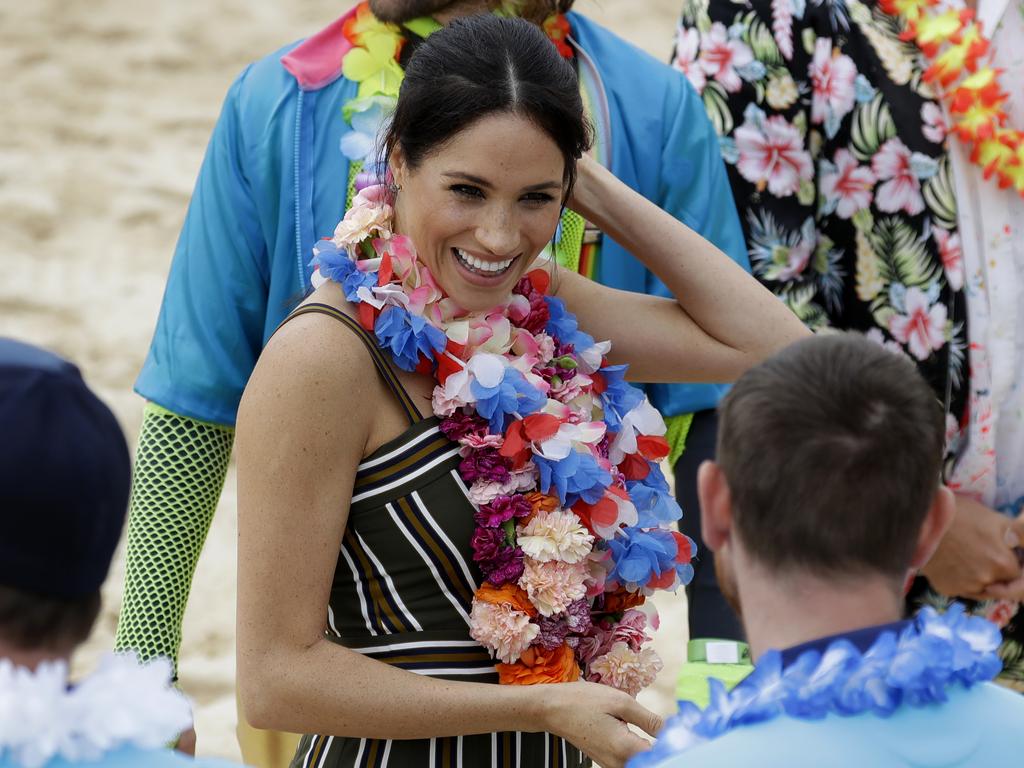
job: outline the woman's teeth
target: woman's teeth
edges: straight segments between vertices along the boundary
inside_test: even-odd
[[[456,248],[454,250],[458,258],[463,265],[475,271],[489,275],[496,275],[505,271],[509,268],[516,257],[498,262],[489,262],[478,258],[460,249]]]

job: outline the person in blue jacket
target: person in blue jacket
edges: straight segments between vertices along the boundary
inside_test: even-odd
[[[191,725],[190,703],[170,684],[171,666],[164,658],[141,665],[132,654],[107,655],[92,674],[69,683],[69,662],[76,649],[88,636],[101,610],[100,590],[121,534],[127,512],[131,470],[128,447],[114,415],[87,386],[75,365],[52,353],[12,339],[0,338],[0,524],[5,534],[0,538],[0,768],[68,768],[83,764],[95,768],[174,767],[228,768],[224,761],[192,760],[165,747]]]
[[[718,680],[711,680],[710,703],[704,710],[686,700],[664,726],[652,750],[633,756],[627,768],[702,768],[755,765],[761,768],[842,768],[867,765],[894,768],[999,768],[1020,765],[1024,746],[1024,697],[991,682],[1001,670],[999,628],[956,603],[941,615],[929,606],[911,620],[903,620],[903,595],[914,573],[931,557],[955,514],[954,493],[940,482],[945,433],[943,409],[924,377],[909,359],[849,330],[798,341],[742,375],[720,405],[717,460],[701,465],[698,481],[705,544],[714,550],[722,589],[741,613],[756,664],[753,672],[728,694]]]
[[[560,51],[574,61],[595,135],[595,157],[623,181],[666,210],[749,269],[747,253],[715,133],[698,98],[684,77],[578,13],[569,12],[573,0],[465,3],[458,0],[370,0],[302,42],[282,48],[248,66],[230,88],[206,154],[174,256],[151,348],[135,388],[147,401],[139,440],[129,528],[124,599],[116,646],[176,658],[181,636],[181,621],[198,555],[210,525],[227,469],[238,402],[261,349],[279,323],[310,288],[312,246],[339,222],[361,173],[370,169],[369,155],[355,150],[367,129],[362,121],[379,98],[397,90],[402,65],[419,40],[453,17],[488,8],[520,14],[543,25]],[[566,210],[554,248],[559,261],[609,286],[668,296],[665,287],[624,249]],[[652,403],[669,419],[669,437],[679,455],[692,412],[714,408],[723,389],[715,385],[658,385],[648,388]],[[382,52],[381,38],[399,41]]]

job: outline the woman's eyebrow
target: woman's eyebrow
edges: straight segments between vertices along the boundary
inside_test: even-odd
[[[460,171],[445,171],[441,175],[451,179],[466,181],[486,189],[493,189],[494,185],[484,178]],[[562,186],[561,180],[552,180],[531,185],[524,187],[522,191],[531,192],[549,190],[560,190]]]

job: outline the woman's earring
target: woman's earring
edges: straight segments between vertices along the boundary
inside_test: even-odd
[[[401,185],[393,182],[389,186],[389,191],[392,195],[396,195],[402,189]]]

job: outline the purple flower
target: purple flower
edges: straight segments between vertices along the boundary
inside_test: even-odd
[[[514,292],[528,298],[530,305],[530,311],[520,326],[535,336],[543,332],[549,320],[549,311],[543,294],[537,291],[528,277],[523,277],[515,287]]]
[[[559,648],[564,644],[569,631],[564,615],[558,615],[549,617],[540,616],[534,620],[538,625],[540,630],[533,644],[538,645],[549,651]]]
[[[495,449],[473,451],[459,463],[459,474],[468,485],[481,478],[489,482],[503,483],[509,480],[510,474],[508,466],[508,460],[503,457]]]
[[[474,561],[479,562],[491,561],[498,557],[502,549],[507,547],[504,529],[494,527],[492,528],[478,527],[474,533],[471,543],[474,552],[473,557]]]
[[[479,563],[480,567],[485,579],[498,588],[507,583],[517,582],[524,572],[523,553],[521,549],[508,547],[500,550],[495,558]]]
[[[513,518],[520,518],[529,515],[532,510],[530,502],[522,494],[510,495],[500,495],[488,504],[482,505],[475,515],[476,522],[481,526],[496,527]]]
[[[590,607],[586,599],[580,599],[571,603],[566,610],[566,620],[569,631],[575,634],[585,635],[591,631],[592,625]]]
[[[485,435],[487,428],[487,422],[474,414],[466,413],[461,410],[457,410],[451,416],[441,421],[439,428],[450,440],[456,441],[470,434]]]

